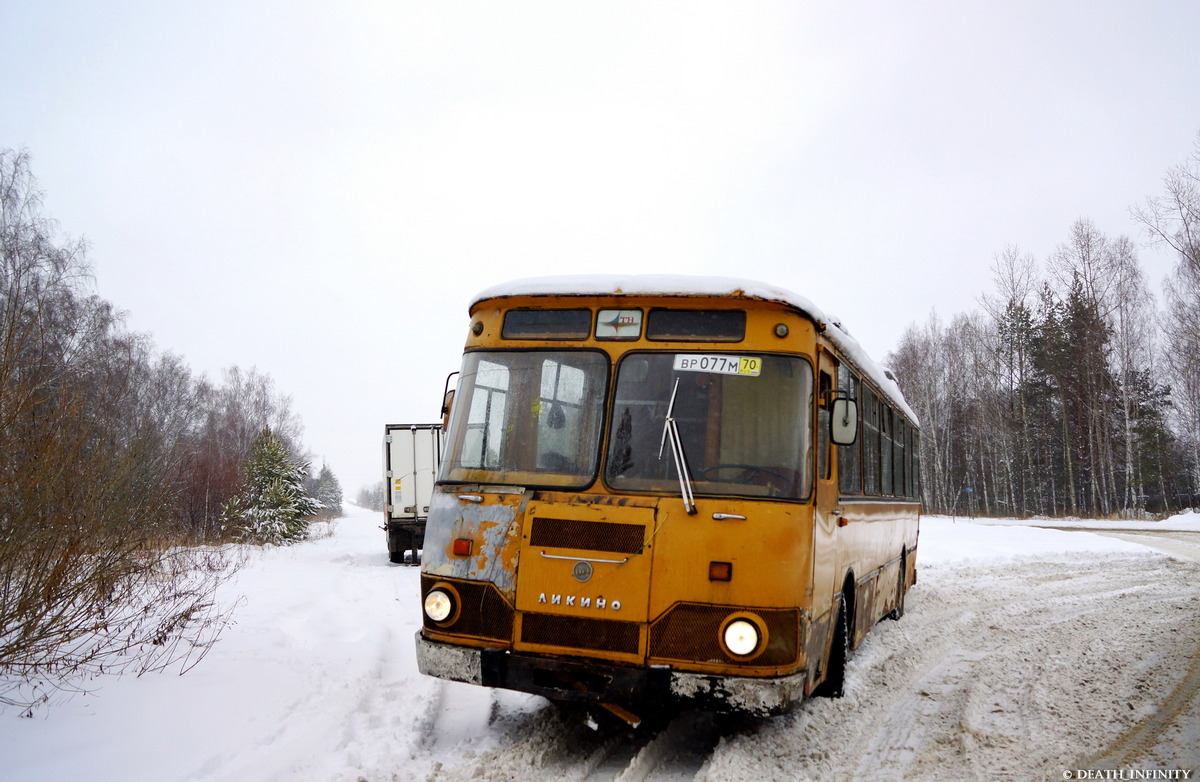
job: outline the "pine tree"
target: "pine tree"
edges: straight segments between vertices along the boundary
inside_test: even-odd
[[[301,539],[306,535],[309,521],[322,507],[321,502],[309,496],[303,487],[308,468],[307,463],[292,459],[282,441],[268,428],[262,430],[255,440],[245,464],[245,484],[242,492],[226,505],[223,515],[227,528],[232,528],[236,539],[248,542],[267,544],[286,544]]]
[[[328,466],[324,464],[316,479],[315,494],[316,499],[324,506],[325,515],[332,517],[338,517],[342,515],[343,492],[339,482]]]

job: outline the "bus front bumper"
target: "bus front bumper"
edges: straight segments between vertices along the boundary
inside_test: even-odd
[[[766,678],[736,677],[678,671],[663,666],[643,667],[617,665],[603,661],[569,657],[549,657],[494,648],[484,649],[446,644],[426,639],[420,630],[416,635],[417,662],[420,673],[448,680],[537,694],[552,700],[597,704],[611,703],[635,710],[645,704],[664,704],[765,717],[789,712],[804,699],[806,675],[803,671],[789,676]]]

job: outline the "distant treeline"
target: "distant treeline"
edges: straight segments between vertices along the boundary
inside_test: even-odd
[[[1200,136],[1192,156],[1165,176],[1165,193],[1131,210],[1154,244],[1169,246],[1177,258],[1161,307],[1150,292],[1132,239],[1106,236],[1085,218],[1074,223],[1067,238],[1043,263],[1013,246],[996,255],[993,264],[994,291],[981,297],[982,310],[956,315],[946,324],[933,313],[926,323],[911,325],[888,360],[922,425],[923,501],[927,512],[1024,516],[1034,515],[1133,516],[1200,506]]]

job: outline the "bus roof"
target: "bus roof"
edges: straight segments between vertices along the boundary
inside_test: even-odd
[[[895,380],[868,355],[837,319],[829,317],[807,298],[786,289],[758,281],[733,277],[674,275],[563,275],[517,279],[492,286],[480,292],[471,301],[470,310],[485,300],[512,297],[545,296],[667,296],[690,297],[732,297],[781,303],[799,311],[815,322],[818,328],[862,374],[867,375],[877,387],[915,423],[920,423],[915,413],[908,405]]]

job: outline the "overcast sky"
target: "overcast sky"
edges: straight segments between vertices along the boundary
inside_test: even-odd
[[[1142,238],[1128,208],[1159,192],[1166,170],[1189,156],[1200,127],[1200,1],[778,3],[393,2],[4,0],[0,5],[0,147],[28,149],[49,213],[69,236],[88,239],[98,293],[129,313],[127,323],[216,380],[227,366],[258,367],[292,397],[317,464],[327,460],[349,496],[380,475],[383,424],[437,420],[444,377],[457,368],[472,294],[509,278],[552,274],[653,272],[711,274],[759,279],[799,292],[842,321],[876,359],[884,359],[909,323],[970,310],[989,287],[992,258],[1011,243],[1044,260],[1081,216],[1109,235]],[[1173,261],[1160,250],[1144,248],[1140,257],[1156,292]]]

